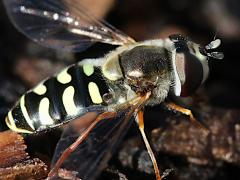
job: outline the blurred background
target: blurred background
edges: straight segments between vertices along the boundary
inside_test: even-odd
[[[201,97],[209,107],[221,108],[227,111],[240,108],[240,98],[239,94],[240,90],[239,81],[240,76],[239,72],[240,64],[239,58],[240,46],[240,1],[236,0],[201,0],[197,1],[187,0],[109,0],[81,0],[81,3],[91,10],[97,17],[102,18],[138,41],[157,38],[167,38],[170,34],[179,33],[185,35],[194,41],[203,45],[208,44],[215,36],[223,41],[219,49],[226,57],[222,60],[211,59],[209,62],[210,68],[210,75],[204,87],[200,89],[196,98]],[[42,47],[28,39],[14,28],[6,14],[3,4],[0,1],[0,110],[0,130],[6,130],[4,119],[8,111],[17,99],[27,90],[35,85],[43,79],[54,74],[66,66],[85,58],[92,58],[102,56],[116,47],[97,43],[85,51],[80,53],[73,53],[54,50]],[[168,159],[162,164],[163,168],[169,162],[174,165],[169,167],[177,170],[171,174],[166,179],[217,179],[240,179],[240,161],[233,162],[220,159],[213,166],[205,165],[204,166],[188,161],[182,159],[186,158],[186,155],[176,154],[163,150],[161,159]],[[144,172],[144,168],[141,170],[124,164],[121,159],[111,161],[114,167],[121,170],[129,179],[154,178],[149,172]],[[151,113],[146,115],[147,120],[161,117],[159,107],[148,110]],[[130,132],[130,137],[134,137],[138,133],[136,127],[136,131]],[[234,123],[239,123],[239,118],[234,120]],[[188,103],[192,99],[182,100]],[[238,156],[240,151],[234,151]],[[152,126],[150,129],[157,128]]]

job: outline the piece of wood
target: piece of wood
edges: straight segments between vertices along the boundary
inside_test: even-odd
[[[42,179],[46,177],[48,173],[48,169],[44,162],[37,158],[31,159],[26,151],[27,146],[24,144],[24,140],[22,136],[12,131],[6,131],[0,133],[0,179],[8,180],[13,179]]]
[[[11,166],[17,163],[18,162],[23,161],[28,158],[29,158],[28,154],[25,151],[27,147],[26,146],[24,143],[23,137],[20,135],[12,131],[6,131],[0,133],[0,167],[6,167]]]
[[[210,131],[208,135],[203,132],[203,130],[192,125],[190,122],[186,121],[188,117],[178,114],[180,115],[171,116],[166,119],[169,123],[167,127],[161,128],[157,128],[152,131],[152,135],[151,139],[154,146],[154,149],[158,152],[166,152],[179,155],[186,156],[188,160],[196,164],[211,164],[219,160],[238,165],[240,165],[239,137],[240,131],[239,125],[240,119],[240,110],[229,110],[217,108],[209,107],[206,106],[198,111],[201,112],[201,119],[202,121]]]
[[[43,179],[47,177],[48,170],[46,166],[42,161],[37,158],[33,158],[35,159],[29,159],[21,162],[9,167],[4,168],[0,168],[0,179],[8,180],[13,179],[20,179],[24,180],[27,179],[31,179],[38,180]]]

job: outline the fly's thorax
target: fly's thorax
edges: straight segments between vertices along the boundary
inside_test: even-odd
[[[114,52],[107,56],[106,64],[103,64],[102,70],[104,75],[111,83],[115,83],[122,82],[122,87],[130,87],[125,89],[124,93],[128,96],[131,94],[138,94],[145,93],[151,90],[152,95],[148,104],[155,105],[153,104],[158,104],[164,100],[167,95],[170,88],[171,82],[171,52],[168,47],[166,47],[163,40],[157,41],[147,41],[131,47],[125,48],[121,47],[121,49]]]
[[[154,105],[158,104],[164,100],[168,93],[171,82],[170,77],[171,72],[170,71],[170,65],[169,61],[171,60],[171,54],[166,47],[152,46],[141,45],[134,48],[129,51],[125,51],[120,55],[119,59],[123,74],[129,86],[137,93],[144,93],[150,91],[153,93],[148,104]]]
[[[170,44],[165,42],[167,41],[160,39],[156,40],[149,40],[132,44],[128,45],[121,46],[119,47],[115,50],[107,54],[104,58],[105,59],[103,64],[102,65],[102,71],[103,75],[107,80],[112,81],[117,81],[124,78],[124,75],[122,71],[123,70],[119,61],[120,61],[120,57],[126,52],[134,50],[135,48],[140,46],[157,47],[161,48],[169,45]]]

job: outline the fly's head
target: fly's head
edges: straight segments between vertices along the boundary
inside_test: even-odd
[[[208,76],[209,72],[208,59],[211,57],[217,59],[223,59],[223,53],[219,52],[213,52],[216,48],[220,46],[221,42],[219,39],[214,40],[204,47],[191,41],[187,38],[180,35],[172,35],[168,38],[174,43],[175,57],[173,57],[173,70],[175,75],[174,78],[174,87],[173,87],[175,95],[180,96],[187,96],[193,93],[199,87],[204,83]]]

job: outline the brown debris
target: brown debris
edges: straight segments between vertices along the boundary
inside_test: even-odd
[[[167,113],[165,121],[165,124],[153,129],[149,135],[149,140],[151,141],[152,147],[159,162],[160,170],[164,171],[167,168],[173,168],[179,179],[189,179],[184,176],[195,176],[199,179],[200,178],[204,179],[202,174],[196,173],[196,169],[205,174],[205,179],[208,179],[214,176],[221,163],[218,162],[226,162],[236,166],[240,166],[240,110],[224,109],[214,107],[210,107],[203,104],[198,109],[198,111],[201,116],[195,116],[210,130],[209,134],[205,134],[203,130],[192,125],[188,117],[179,113]],[[142,172],[149,174],[154,174],[151,161],[140,136],[126,140],[119,153],[118,157],[123,166]],[[181,166],[175,165],[171,161],[166,155],[169,155],[190,163]]]
[[[6,131],[0,133],[0,179],[10,180],[11,179],[42,179],[47,176],[48,170],[46,165],[40,160],[38,158],[30,159],[28,153],[25,151],[27,147],[24,143],[23,137],[19,134],[16,133],[12,131]]]
[[[81,180],[81,179],[77,177],[78,172],[74,171],[70,171],[66,169],[61,168],[58,170],[58,174],[52,179],[60,179],[58,178],[62,179]]]
[[[240,165],[239,141],[240,131],[239,125],[240,111],[238,110],[229,110],[214,108],[209,108],[208,112],[204,111],[202,112],[203,120],[204,124],[209,128],[210,132],[208,135],[204,134],[202,130],[198,128],[193,126],[188,120],[188,118],[186,122],[186,116],[172,116],[167,118],[167,121],[171,123],[168,127],[164,128],[157,128],[152,131],[152,142],[156,151],[161,152],[166,152],[180,155],[187,156],[189,161],[198,164],[210,164],[214,161],[221,160],[239,165]]]
[[[5,167],[11,166],[15,164],[28,158],[28,154],[25,151],[27,147],[26,146],[24,143],[23,137],[20,135],[11,131],[0,132],[0,168]]]
[[[40,160],[38,158],[34,158],[34,159],[25,160],[24,162],[18,163],[13,166],[5,168],[0,168],[0,179],[10,180],[11,179],[32,179],[36,180],[38,179],[42,179],[46,177],[48,172],[46,165]]]

